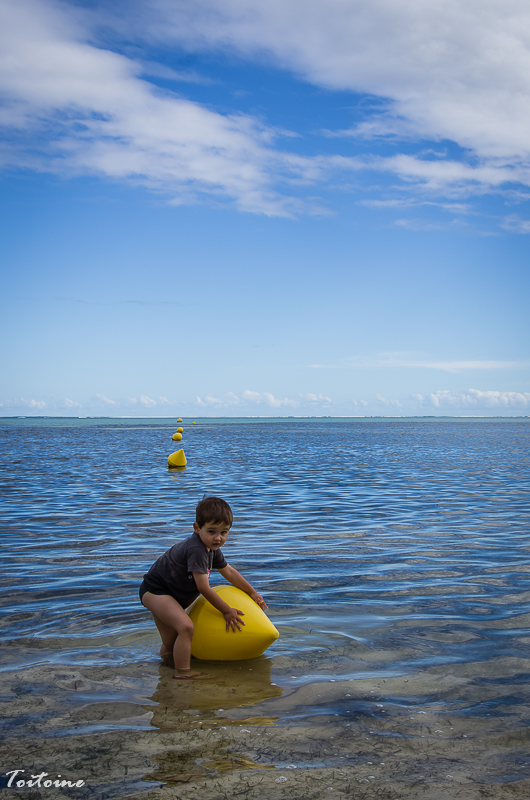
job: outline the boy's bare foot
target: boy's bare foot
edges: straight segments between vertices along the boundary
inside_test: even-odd
[[[204,680],[209,679],[212,677],[206,673],[195,671],[189,670],[177,670],[173,676],[173,679],[180,680]]]

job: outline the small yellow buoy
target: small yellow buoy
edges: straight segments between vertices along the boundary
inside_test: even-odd
[[[182,418],[178,418],[177,421],[178,422],[182,422]]]
[[[182,433],[183,433],[183,429],[182,427],[178,427],[177,430],[177,432]]]
[[[198,659],[214,661],[229,661],[255,658],[261,655],[279,636],[278,631],[260,607],[243,591],[233,586],[224,585],[215,589],[216,593],[231,606],[244,612],[243,619],[245,623],[241,631],[226,631],[226,623],[223,615],[208,602],[202,595],[193,603],[188,612],[195,627],[192,643],[192,655]]]
[[[177,432],[172,435],[172,439],[178,441],[180,441],[182,438],[182,433],[177,431]]]
[[[184,467],[187,463],[187,461],[183,449],[181,449],[169,455],[168,460],[168,467]]]
[[[192,424],[196,424],[195,420]]]

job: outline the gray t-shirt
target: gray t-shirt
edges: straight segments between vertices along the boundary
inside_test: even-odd
[[[212,568],[222,569],[228,565],[220,549],[216,550],[208,550],[197,533],[193,533],[190,537],[172,547],[158,559],[144,576],[144,582],[148,590],[156,594],[168,594],[174,597],[183,607],[187,607],[200,593],[197,587],[192,572],[197,572],[209,575]]]

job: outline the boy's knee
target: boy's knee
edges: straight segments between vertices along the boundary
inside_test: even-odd
[[[180,633],[192,637],[194,632],[194,624],[190,618],[189,620],[185,622],[181,629]]]

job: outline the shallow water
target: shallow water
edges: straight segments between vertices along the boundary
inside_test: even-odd
[[[185,421],[183,445],[189,462],[185,471],[167,470],[167,455],[178,447],[170,440],[177,423],[172,420],[9,419],[0,421],[3,512],[4,574],[1,598],[4,621],[0,650],[5,675],[30,675],[32,670],[84,670],[84,676],[107,665],[140,672],[105,694],[105,702],[146,703],[149,711],[80,720],[54,713],[53,734],[123,729],[173,731],[182,729],[182,714],[197,708],[211,727],[219,716],[235,725],[239,718],[274,719],[274,726],[340,724],[344,735],[351,715],[388,738],[393,717],[419,705],[429,714],[456,714],[468,720],[468,735],[527,729],[530,663],[529,419],[299,419]],[[195,504],[206,493],[224,496],[232,505],[236,521],[222,552],[266,598],[280,638],[260,660],[233,668],[217,664],[217,690],[206,684],[177,692],[156,660],[157,638],[148,614],[137,601],[138,584],[150,564],[175,541],[190,534]],[[37,710],[12,715],[12,735],[38,729],[46,714]],[[496,771],[499,781],[528,777],[527,765],[518,762],[517,747]],[[102,702],[101,692],[92,687],[86,705]],[[319,754],[323,766],[347,756]],[[280,766],[278,753],[270,762]]]

